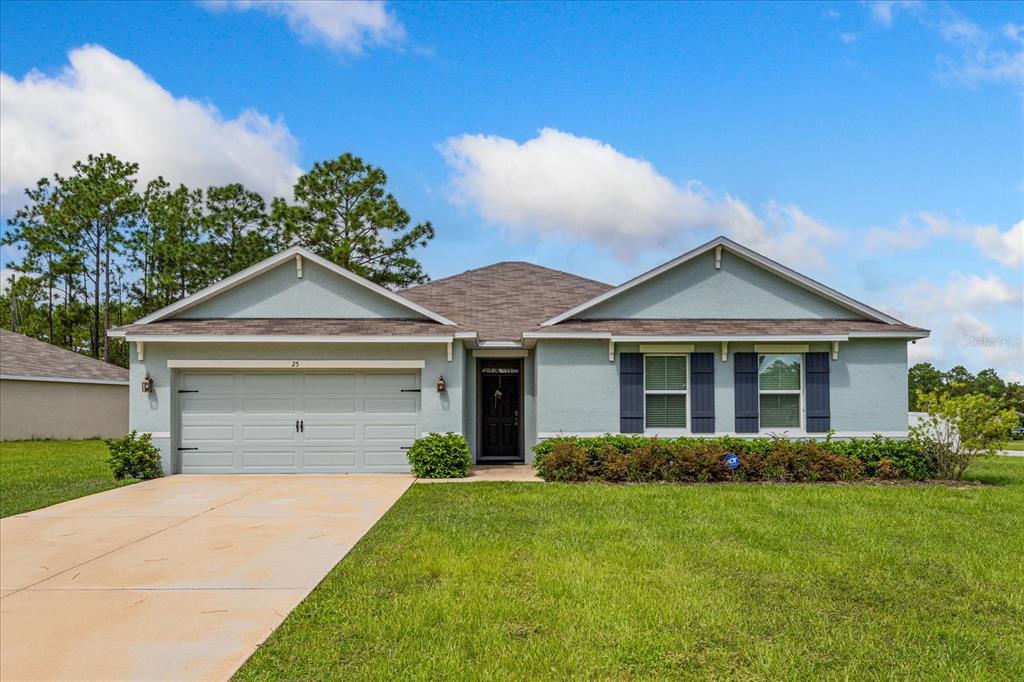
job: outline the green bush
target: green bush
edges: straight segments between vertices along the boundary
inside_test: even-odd
[[[121,438],[107,441],[109,452],[109,457],[107,461],[111,468],[115,479],[120,480],[132,478],[146,480],[161,477],[163,473],[160,462],[160,451],[152,442],[151,434],[145,433],[139,435],[135,430]]]
[[[566,482],[587,481],[591,474],[590,465],[590,459],[587,452],[577,443],[571,440],[561,440],[554,444],[539,463],[535,461],[535,466],[538,473],[545,481]]]
[[[420,478],[461,478],[468,474],[471,464],[471,455],[467,441],[463,436],[450,432],[444,434],[431,433],[416,440],[408,451],[408,458],[413,474]]]
[[[934,462],[911,441],[884,438],[841,440],[801,440],[725,437],[710,438],[688,437],[665,439],[607,434],[599,437],[559,437],[539,442],[534,449],[534,466],[541,477],[548,481],[711,482],[737,481],[818,482],[851,481],[868,477],[924,479],[934,477],[936,472]],[[728,467],[725,460],[728,453],[739,455],[739,465],[735,470]]]

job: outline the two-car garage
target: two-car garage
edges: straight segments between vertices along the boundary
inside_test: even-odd
[[[315,371],[214,371],[178,370],[176,385],[180,438],[176,449],[181,473],[267,473],[396,472],[409,470],[405,451],[420,434],[420,376],[417,370]]]

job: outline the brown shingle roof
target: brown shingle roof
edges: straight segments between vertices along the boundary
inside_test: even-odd
[[[583,320],[572,319],[546,327],[535,327],[532,332],[595,332],[628,335],[691,335],[695,336],[754,335],[792,335],[845,334],[851,332],[922,332],[926,330],[904,324],[889,324],[875,321],[830,319],[607,319]]]
[[[312,319],[290,318],[238,318],[234,319],[179,319],[163,320],[141,325],[130,325],[120,329],[134,336],[232,335],[343,336],[439,336],[452,335],[461,329],[431,321],[402,319]]]
[[[6,376],[29,377],[48,377],[89,381],[129,381],[129,373],[126,369],[107,363],[4,329],[0,329],[0,374]]]
[[[477,332],[482,341],[519,341],[523,332],[562,312],[611,289],[610,285],[563,272],[524,262],[502,262],[400,291],[401,295],[458,323],[463,328]]]

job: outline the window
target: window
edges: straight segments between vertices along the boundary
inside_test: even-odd
[[[687,355],[646,355],[644,373],[645,399],[645,428],[686,428],[687,422]]]
[[[761,428],[801,428],[802,356],[797,354],[764,354],[759,356],[758,370],[759,376],[759,411]]]

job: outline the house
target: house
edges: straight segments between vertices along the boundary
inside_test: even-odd
[[[559,434],[643,433],[668,436],[783,433],[793,436],[905,436],[907,429],[907,343],[929,335],[721,236],[617,287],[527,263],[499,263],[394,293],[298,247],[290,249],[112,333],[131,343],[131,428],[154,433],[169,472],[302,472],[407,471],[405,450],[422,433],[451,431],[465,434],[477,462],[529,461],[535,441]]]
[[[125,435],[128,425],[128,370],[7,330],[0,329],[0,440],[47,438],[60,439],[113,438]]]

